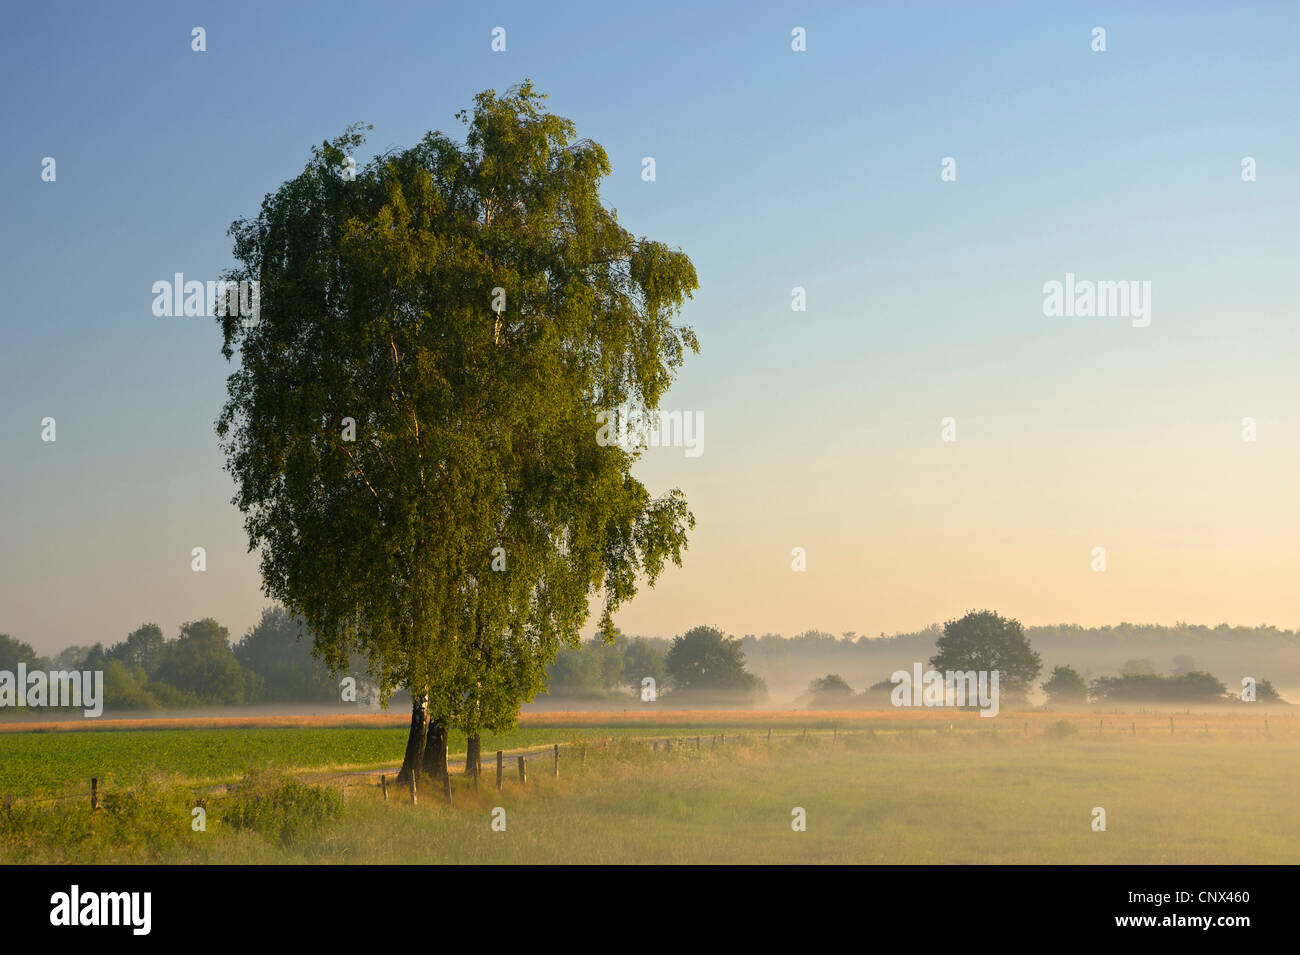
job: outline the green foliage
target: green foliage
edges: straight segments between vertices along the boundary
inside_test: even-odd
[[[16,673],[19,662],[24,663],[31,667],[37,664],[40,659],[31,646],[4,633],[0,633],[0,670],[6,670]]]
[[[1031,646],[1019,621],[986,610],[968,613],[965,617],[945,622],[943,635],[936,642],[937,652],[929,661],[931,668],[942,671],[999,671],[1000,692],[1019,693],[1025,692],[1041,670],[1041,657]]]
[[[719,629],[707,626],[698,626],[673,640],[666,655],[665,667],[678,691],[728,691],[750,696],[759,696],[765,693],[766,686],[761,679],[746,670],[744,653],[741,641],[733,637],[728,637]]]
[[[628,687],[637,695],[644,677],[653,677],[659,690],[665,689],[669,683],[664,662],[668,641],[641,637],[630,639],[618,633],[611,642],[606,643],[596,639],[581,643],[578,647],[561,649],[552,665],[546,671],[546,681],[549,695],[560,697],[607,698]]]
[[[137,667],[130,667],[118,660],[111,660],[104,669],[104,687],[105,707],[111,709],[138,710],[155,710],[160,708],[161,703],[147,688],[148,678],[144,671]]]
[[[851,686],[838,674],[831,674],[812,680],[807,690],[813,699],[813,706],[844,706],[853,700],[854,692]]]
[[[597,695],[596,691],[603,690],[598,649],[592,650],[593,644],[584,644],[577,647],[565,647],[560,650],[547,672],[548,691],[553,695],[566,696],[575,695],[575,691],[589,691],[577,695]]]
[[[600,633],[612,640],[612,616],[642,576],[653,584],[668,559],[679,564],[692,518],[679,490],[654,500],[630,471],[637,452],[596,442],[600,414],[625,403],[655,409],[696,336],[672,321],[698,282],[685,254],[626,232],[599,200],[598,185],[611,168],[604,150],[542,107],[543,97],[527,82],[500,96],[490,90],[477,96],[462,145],[435,131],[411,149],[378,156],[347,181],[340,174],[345,158],[365,141],[357,125],[314,151],[304,171],[264,199],[259,216],[232,225],[238,267],[227,279],[260,281],[260,321],[222,318],[223,354],[240,358],[218,426],[251,546],[260,550],[265,590],[308,623],[324,663],[337,673],[352,654],[364,659],[384,701],[399,687],[430,693],[429,717],[475,729],[507,726],[541,687],[545,670],[561,646],[575,646],[593,594],[601,595]],[[497,288],[505,292],[505,308],[493,313]],[[355,421],[355,441],[344,431],[344,418]]]
[[[1276,689],[1270,681],[1266,680],[1259,680],[1256,684],[1256,701],[1261,702],[1284,702]]]
[[[243,781],[235,791],[232,799],[220,805],[220,820],[237,830],[253,830],[282,847],[290,847],[312,838],[316,838],[342,818],[344,804],[341,792],[331,787],[306,784],[294,779],[273,775],[255,775]]]
[[[193,792],[180,787],[149,786],[101,792],[99,810],[91,813],[87,798],[50,804],[4,801],[0,806],[0,851],[8,860],[40,858],[52,862],[166,862],[173,853],[191,843],[191,810],[198,802]]]
[[[670,687],[671,683],[666,667],[666,648],[661,641],[638,637],[627,642],[622,661],[622,683],[635,689],[640,687],[643,679],[647,677],[653,678],[658,689],[662,690]]]
[[[234,649],[235,658],[243,668],[257,678],[251,692],[245,692],[245,698],[251,702],[323,701],[338,700],[340,696],[338,686],[324,665],[313,656],[313,639],[302,618],[296,618],[283,608],[276,606],[265,609],[259,623],[249,631]]]
[[[109,660],[101,664],[104,674],[104,707],[109,710],[152,711],[168,708],[191,707],[203,702],[196,693],[181,690],[167,683],[149,679],[142,668],[129,666],[118,660]]]
[[[1092,681],[1091,692],[1093,698],[1100,701],[1115,702],[1149,701],[1206,702],[1225,699],[1227,686],[1207,672],[1194,671],[1182,676],[1164,676],[1152,673],[1137,673],[1125,674],[1118,677],[1102,677]]]
[[[157,624],[144,623],[127,637],[125,641],[114,646],[107,653],[108,659],[120,661],[127,666],[140,669],[149,677],[155,676],[167,649],[161,628]]]
[[[851,694],[853,691],[850,685],[838,674],[830,674],[826,676],[815,679],[810,683],[809,692],[816,694]]]
[[[1087,701],[1088,687],[1082,676],[1069,665],[1054,666],[1051,677],[1042,687],[1051,703],[1070,703]]]
[[[199,698],[195,693],[182,690],[165,682],[150,680],[144,688],[158,703],[162,708],[181,708],[194,706],[204,701]]]
[[[158,668],[158,679],[184,693],[189,693],[203,703],[238,703],[243,701],[245,680],[238,662],[229,645],[229,631],[210,618],[183,624],[179,638],[168,648]]]

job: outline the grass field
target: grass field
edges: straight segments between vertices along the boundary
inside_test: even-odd
[[[387,767],[399,763],[405,731],[402,727],[303,727],[20,733],[0,735],[0,793],[10,797],[0,812],[0,860],[7,862],[474,862],[1289,863],[1300,862],[1300,824],[1293,810],[1300,774],[1300,719],[1274,714],[1267,733],[1256,713],[1175,714],[1171,733],[1168,713],[1007,714],[992,721],[965,714],[912,711],[869,714],[657,714],[654,720],[568,714],[528,720],[516,732],[484,742],[484,752],[568,741],[556,780],[549,758],[532,763],[526,787],[509,770],[499,795],[488,759],[478,793],[464,776],[455,776],[454,809],[443,804],[440,789],[427,781],[416,806],[394,788],[385,803],[371,777],[325,778],[340,767]],[[33,794],[84,791],[86,776],[104,778],[101,808],[92,815],[87,797],[35,804]],[[673,737],[673,751],[653,751],[641,737]],[[208,812],[206,832],[190,828],[196,805]],[[791,830],[793,808],[806,810],[807,832]],[[1092,831],[1093,807],[1106,810],[1106,832]],[[494,806],[505,811],[506,832],[491,829]],[[214,793],[203,784],[234,780],[231,792]],[[723,731],[728,742],[713,749],[712,738]]]

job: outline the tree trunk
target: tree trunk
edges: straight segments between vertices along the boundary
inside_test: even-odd
[[[418,779],[422,766],[426,745],[426,736],[429,728],[427,719],[428,705],[428,693],[413,693],[412,716],[403,765],[397,778],[399,783],[407,784],[414,778]]]
[[[446,752],[448,737],[448,730],[447,725],[443,720],[429,723],[423,759],[424,771],[431,777],[436,779],[444,777],[448,774],[446,758]]]
[[[481,769],[481,738],[476,734],[467,738],[467,753],[465,771],[465,775],[474,777],[479,776]]]

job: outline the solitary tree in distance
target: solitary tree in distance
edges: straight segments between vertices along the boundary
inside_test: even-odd
[[[665,658],[665,667],[678,691],[721,691],[748,696],[763,692],[765,685],[761,679],[747,670],[741,641],[733,637],[728,637],[715,627],[699,626],[672,640]]]
[[[436,739],[450,726],[503,729],[542,686],[545,669],[561,645],[576,645],[594,593],[601,595],[600,633],[612,639],[612,615],[644,576],[652,585],[669,558],[679,565],[693,519],[679,490],[655,499],[629,471],[640,449],[597,442],[601,413],[627,405],[654,411],[696,336],[673,320],[698,283],[687,255],[627,232],[599,199],[598,184],[611,170],[605,151],[543,108],[542,97],[527,81],[501,96],[490,90],[476,97],[463,145],[435,131],[410,149],[377,157],[352,175],[346,158],[364,142],[359,126],[315,150],[304,172],[264,199],[259,216],[232,225],[238,267],[226,279],[260,281],[259,320],[221,316],[224,355],[240,357],[218,425],[252,549],[260,549],[264,591],[309,623],[320,658],[337,674],[352,655],[364,660],[384,702],[400,686],[410,689],[414,702],[402,777],[422,771],[432,722]]]
[[[1025,693],[1041,670],[1041,657],[1032,648],[1019,621],[1003,617],[992,611],[971,611],[965,617],[945,622],[943,634],[936,642],[937,652],[930,660],[930,666],[940,671],[999,671],[999,686],[1001,691],[1017,694]]]

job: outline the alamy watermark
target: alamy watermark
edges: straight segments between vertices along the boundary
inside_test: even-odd
[[[922,671],[922,663],[914,663],[912,672],[898,669],[891,676],[891,682],[896,685],[891,693],[891,703],[896,707],[920,706],[935,707],[954,707],[979,706],[981,717],[995,717],[999,711],[999,671]]]
[[[129,926],[135,936],[149,935],[151,928],[151,891],[100,892],[82,891],[78,884],[72,884],[69,892],[56,892],[50,897],[51,909],[49,920],[52,926]]]
[[[652,412],[623,403],[616,409],[599,411],[595,417],[599,426],[596,435],[597,444],[602,447],[616,445],[629,452],[644,447],[683,447],[688,459],[703,455],[703,411],[659,410]]]
[[[1151,280],[1106,281],[1076,280],[1074,272],[1066,272],[1064,283],[1052,279],[1043,285],[1043,314],[1048,317],[1131,317],[1133,327],[1147,327],[1151,320]]]
[[[35,670],[29,673],[25,663],[19,662],[17,673],[0,669],[0,707],[83,707],[85,717],[96,718],[102,714],[104,698],[103,691],[104,675],[102,671],[47,671]]]
[[[172,281],[160,280],[153,283],[152,291],[155,296],[152,306],[153,315],[159,317],[223,317],[229,315],[245,318],[248,325],[255,324],[260,316],[260,280],[231,281],[227,280],[206,281],[192,280],[186,281],[182,273],[175,273]]]

